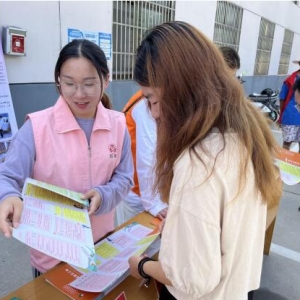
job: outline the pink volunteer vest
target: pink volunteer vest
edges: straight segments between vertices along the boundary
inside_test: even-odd
[[[32,123],[36,152],[36,159],[33,172],[33,178],[42,181],[79,192],[84,193],[96,186],[103,185],[107,183],[111,178],[114,171],[120,161],[125,132],[126,124],[124,114],[104,108],[101,102],[99,103],[93,129],[90,140],[90,149],[84,132],[79,126],[77,122],[64,99],[60,97],[54,106],[45,110],[34,113],[28,115]],[[114,209],[110,213],[103,215],[92,216],[91,220],[94,242],[98,241],[102,237],[114,229],[113,221]],[[55,266],[59,261],[31,248],[31,265],[42,272],[44,272]]]

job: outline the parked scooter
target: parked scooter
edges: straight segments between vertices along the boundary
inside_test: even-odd
[[[271,110],[266,106],[259,102],[255,102],[251,101],[251,103],[259,109],[265,116],[269,118],[269,114],[271,113]]]
[[[275,118],[275,116],[272,110],[266,106],[264,102],[255,101],[251,101],[253,105],[257,107],[264,115],[272,120],[272,117]],[[245,83],[246,82],[243,78],[243,74],[244,75],[247,73],[244,71],[238,75],[237,78],[241,84]],[[257,95],[255,94],[251,94],[250,96]],[[279,114],[278,117],[279,119]],[[250,100],[252,100],[251,98]]]
[[[278,101],[279,91],[275,91],[275,92],[271,89],[269,88],[265,88],[260,94],[256,93],[251,94],[247,97],[257,106],[261,104],[268,108],[270,111],[268,114],[268,116],[272,121],[276,123],[278,121],[280,114],[280,107],[277,103]]]

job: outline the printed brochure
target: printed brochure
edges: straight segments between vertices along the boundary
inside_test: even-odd
[[[95,261],[96,263],[96,272],[76,267],[63,264],[44,274],[46,281],[61,291],[72,299],[78,299],[79,296],[82,299],[101,299],[125,279],[129,274],[129,267],[128,260],[131,256],[145,253],[151,257],[159,251],[160,242],[159,233],[154,233],[153,230],[140,224],[134,222],[115,232],[95,245],[96,253]]]
[[[88,201],[80,199],[81,194],[39,181],[27,178],[22,192],[24,205],[20,224],[17,229],[13,229],[13,236],[17,239],[33,248],[50,256],[60,260],[82,268],[93,270],[95,267],[95,251],[89,215],[88,216]]]

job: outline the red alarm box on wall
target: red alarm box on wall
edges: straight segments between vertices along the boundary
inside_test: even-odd
[[[26,34],[27,30],[22,29],[22,28],[10,26],[6,26],[8,27],[3,27],[3,31],[2,35],[3,39],[3,52],[8,55],[17,55],[22,56],[26,55],[25,48],[25,42]]]

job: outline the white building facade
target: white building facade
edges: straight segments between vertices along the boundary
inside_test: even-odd
[[[4,55],[5,64],[18,126],[21,126],[27,113],[45,108],[54,104],[57,98],[57,94],[54,82],[54,67],[60,50],[72,37],[71,29],[85,34],[94,33],[100,37],[97,43],[106,48],[108,60],[111,71],[111,81],[108,91],[116,110],[121,110],[129,98],[138,88],[132,80],[132,72],[134,61],[134,53],[142,36],[146,29],[164,21],[175,20],[185,21],[195,26],[218,45],[229,45],[237,49],[241,59],[241,70],[246,81],[244,85],[245,93],[258,92],[265,88],[279,89],[286,76],[299,68],[291,61],[300,59],[300,8],[297,1],[135,1],[0,1],[0,30],[8,26],[18,27],[26,30],[25,45],[25,56]],[[104,39],[105,44],[101,44],[101,35]]]

